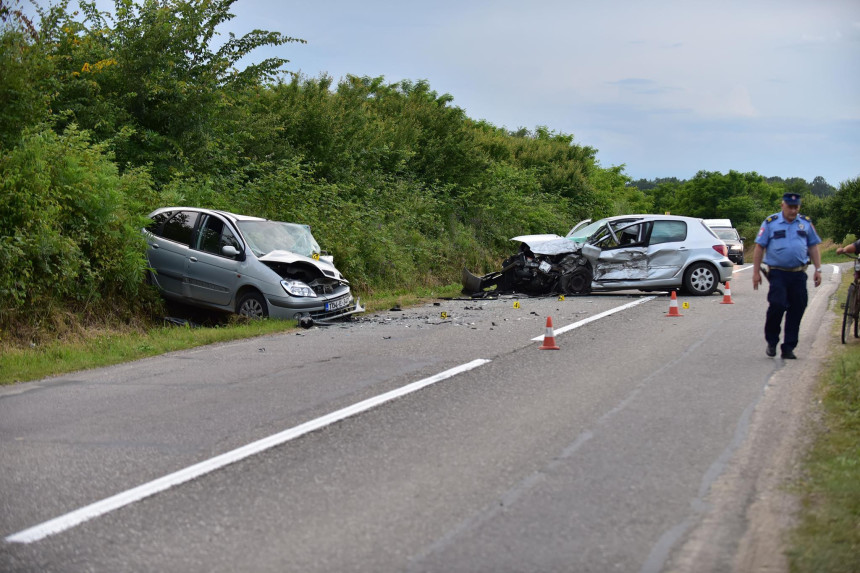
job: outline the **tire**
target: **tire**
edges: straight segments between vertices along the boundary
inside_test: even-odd
[[[738,265],[743,265],[744,263],[744,256],[741,256],[738,261]]]
[[[857,335],[858,327],[853,307],[855,303],[854,299],[856,286],[852,283],[849,287],[843,313],[843,318],[841,338],[842,344],[846,344],[852,329],[852,322],[855,338]]]
[[[250,318],[255,319],[267,318],[269,316],[267,303],[262,295],[254,290],[241,295],[237,303],[237,314]]]
[[[568,273],[563,274],[559,281],[559,287],[562,294],[589,294],[591,291],[593,276],[591,271],[585,267],[579,267]]]
[[[706,263],[699,262],[690,266],[685,273],[683,282],[685,290],[691,295],[700,296],[704,296],[711,295],[716,289],[719,283],[719,277],[714,267]]]
[[[852,310],[853,324],[854,338],[860,338],[860,292],[857,291],[857,281],[848,287],[854,287],[854,305]]]

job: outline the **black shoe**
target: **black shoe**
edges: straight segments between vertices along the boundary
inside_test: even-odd
[[[793,350],[782,350],[781,354],[781,358],[784,359],[795,359],[797,358],[795,354],[794,355]]]
[[[776,345],[772,345],[768,344],[766,350],[766,355],[770,357],[774,357],[776,354]]]

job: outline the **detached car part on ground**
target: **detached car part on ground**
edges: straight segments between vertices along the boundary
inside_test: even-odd
[[[300,320],[309,318],[317,322],[342,318],[365,310],[351,294],[349,283],[334,266],[332,257],[322,251],[307,225],[275,221],[214,210],[185,207],[165,207],[150,213],[151,222],[144,231],[148,245],[149,279],[166,298],[202,307],[235,313],[254,318],[269,317]]]
[[[683,289],[693,295],[711,295],[719,285],[731,279],[733,266],[727,255],[726,245],[698,218],[665,215],[623,215],[594,221],[583,221],[572,229],[565,238],[555,235],[531,235],[515,237],[511,240],[520,243],[519,252],[504,261],[501,270],[478,277],[464,267],[462,275],[463,292],[475,296],[483,296],[490,291],[505,293],[514,292],[533,295],[554,294],[587,294],[594,290],[621,290],[634,289],[646,291]]]

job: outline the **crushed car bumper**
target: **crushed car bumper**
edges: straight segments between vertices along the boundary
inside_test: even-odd
[[[299,320],[306,317],[310,317],[316,322],[326,321],[344,318],[350,315],[366,311],[360,303],[360,299],[354,299],[349,292],[345,296],[330,298],[324,301],[312,298],[306,298],[266,296],[269,306],[270,316],[274,318]]]

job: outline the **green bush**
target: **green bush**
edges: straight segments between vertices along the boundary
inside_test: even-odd
[[[0,188],[4,199],[0,204],[0,291],[5,318],[29,306],[30,310],[66,302],[90,304],[106,297],[122,297],[133,305],[140,291],[145,263],[145,243],[140,233],[143,222],[137,211],[141,200],[149,194],[149,180],[143,173],[136,171],[120,176],[115,165],[100,146],[89,144],[86,134],[71,126],[60,135],[47,128],[25,134],[19,146],[0,154]],[[135,211],[129,213],[127,200]]]

